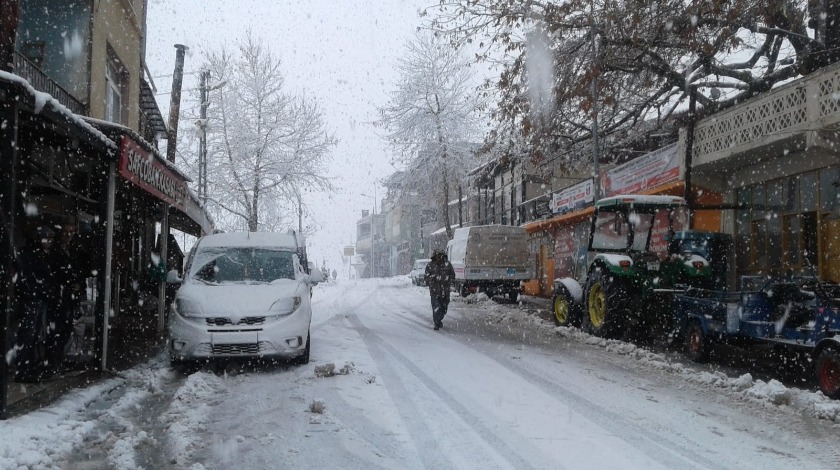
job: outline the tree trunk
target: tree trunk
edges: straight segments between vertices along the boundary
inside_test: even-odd
[[[252,206],[250,211],[248,223],[248,227],[250,232],[254,232],[258,231],[258,219],[259,221],[258,212],[258,206],[260,194],[260,189],[259,184],[255,182],[253,191],[254,191],[252,202]]]
[[[448,205],[449,197],[449,189],[448,174],[445,164],[443,167],[443,198],[442,205],[443,203],[442,211],[445,223],[446,233],[449,241],[453,238],[453,231],[449,219],[449,209]]]
[[[447,166],[448,149],[444,140],[442,125],[440,121],[440,116],[436,114],[435,117],[439,144],[441,148],[442,177],[443,181],[443,202],[442,211],[448,240],[452,240],[453,236],[453,231],[449,219],[449,210],[448,206],[449,196],[449,186]],[[436,101],[437,103],[437,97],[435,97]]]

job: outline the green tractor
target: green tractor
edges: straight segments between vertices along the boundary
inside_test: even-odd
[[[685,232],[689,224],[689,211],[685,199],[672,196],[628,195],[597,200],[588,233],[588,244],[585,269],[581,266],[580,275],[575,277],[559,277],[554,280],[553,312],[557,325],[577,324],[592,334],[608,338],[617,338],[627,334],[634,337],[655,338],[671,331],[671,299],[674,293],[681,292],[688,286],[707,288],[713,287],[714,279],[709,262],[702,253],[690,248],[704,245],[702,232]],[[714,238],[721,234],[708,234]]]

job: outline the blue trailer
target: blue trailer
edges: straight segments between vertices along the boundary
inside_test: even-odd
[[[840,285],[824,283],[810,278],[783,281],[768,279],[757,289],[732,292],[692,289],[674,296],[674,317],[677,336],[684,338],[687,352],[694,361],[701,362],[708,360],[711,349],[716,342],[740,345],[763,344],[788,351],[808,354],[812,359],[820,389],[827,397],[840,398]]]

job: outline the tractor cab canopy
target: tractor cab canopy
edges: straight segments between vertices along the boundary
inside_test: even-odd
[[[656,253],[663,260],[668,250],[668,243],[675,232],[687,229],[689,224],[689,210],[684,198],[672,196],[629,195],[620,195],[597,201],[590,238],[590,251],[605,252],[641,252],[650,251]]]

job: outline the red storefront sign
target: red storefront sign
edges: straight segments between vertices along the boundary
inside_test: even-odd
[[[185,180],[152,154],[129,137],[124,135],[122,139],[119,163],[119,173],[127,180],[163,201],[184,211],[187,194],[187,185]]]

